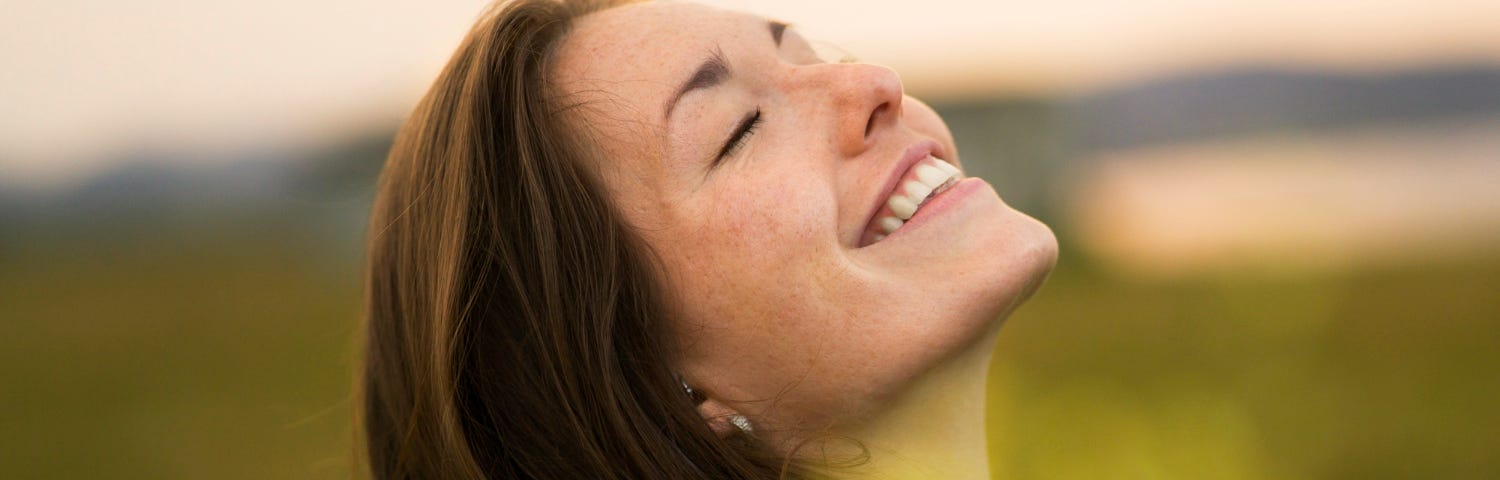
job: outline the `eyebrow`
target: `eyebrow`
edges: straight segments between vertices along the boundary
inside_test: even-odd
[[[731,77],[732,73],[721,49],[715,48],[708,58],[699,66],[691,77],[679,87],[674,95],[667,102],[664,112],[664,118],[670,118],[674,109],[684,95],[694,90],[711,88],[720,85]],[[782,22],[772,20],[767,22],[768,29],[777,47],[780,47],[785,29],[790,25]]]

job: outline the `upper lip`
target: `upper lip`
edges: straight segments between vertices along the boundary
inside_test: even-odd
[[[877,191],[878,195],[873,199],[860,229],[855,240],[855,245],[859,246],[869,228],[871,223],[875,220],[874,216],[883,208],[908,171],[918,162],[930,156],[940,159],[945,159],[940,144],[934,140],[924,139],[906,148],[902,155],[889,171],[885,184]]]

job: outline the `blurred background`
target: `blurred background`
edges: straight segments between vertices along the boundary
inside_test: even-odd
[[[950,123],[969,171],[994,183],[1007,201],[1053,226],[1064,246],[1058,269],[1044,289],[1008,321],[993,368],[991,429],[997,479],[1241,479],[1500,478],[1500,121],[1500,4],[1490,0],[1208,0],[1079,0],[1055,2],[709,1],[790,20],[815,38],[900,72],[910,93],[935,105]],[[0,243],[0,468],[6,478],[348,478],[353,471],[350,397],[361,294],[362,235],[373,182],[395,130],[483,6],[484,1],[266,0],[262,2],[23,0],[0,7]]]

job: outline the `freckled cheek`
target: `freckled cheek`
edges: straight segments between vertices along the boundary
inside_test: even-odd
[[[732,245],[739,248],[753,248],[765,253],[785,252],[801,247],[811,246],[816,237],[830,228],[830,204],[825,195],[820,195],[817,187],[786,176],[782,178],[766,179],[756,182],[746,182],[746,186],[727,193],[716,202],[717,207],[707,212],[708,234],[735,240]]]
[[[713,202],[714,208],[701,209],[694,224],[674,230],[683,234],[673,240],[673,247],[665,251],[674,260],[687,293],[700,302],[695,308],[700,314],[754,316],[755,310],[782,303],[766,299],[783,299],[807,290],[808,284],[820,276],[811,271],[826,263],[818,260],[823,253],[821,237],[827,235],[826,221],[816,219],[828,216],[818,211],[827,207],[795,208],[796,203],[809,201],[796,185],[761,185],[755,188],[746,188],[734,191],[737,195],[720,197]]]

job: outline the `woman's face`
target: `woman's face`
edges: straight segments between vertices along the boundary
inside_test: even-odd
[[[977,342],[988,342],[1004,316],[1035,288],[1054,263],[1057,244],[1049,228],[1007,206],[985,181],[948,173],[959,160],[950,131],[930,107],[904,94],[897,74],[878,65],[823,63],[796,30],[753,16],[684,3],[645,3],[611,9],[581,18],[554,56],[553,85],[566,101],[570,123],[589,132],[598,148],[600,176],[625,217],[652,248],[664,267],[677,343],[683,346],[681,371],[696,388],[752,417],[763,428],[824,428],[860,422],[930,368]],[[910,208],[894,194],[921,205],[907,221]],[[917,184],[938,186],[933,195]]]

